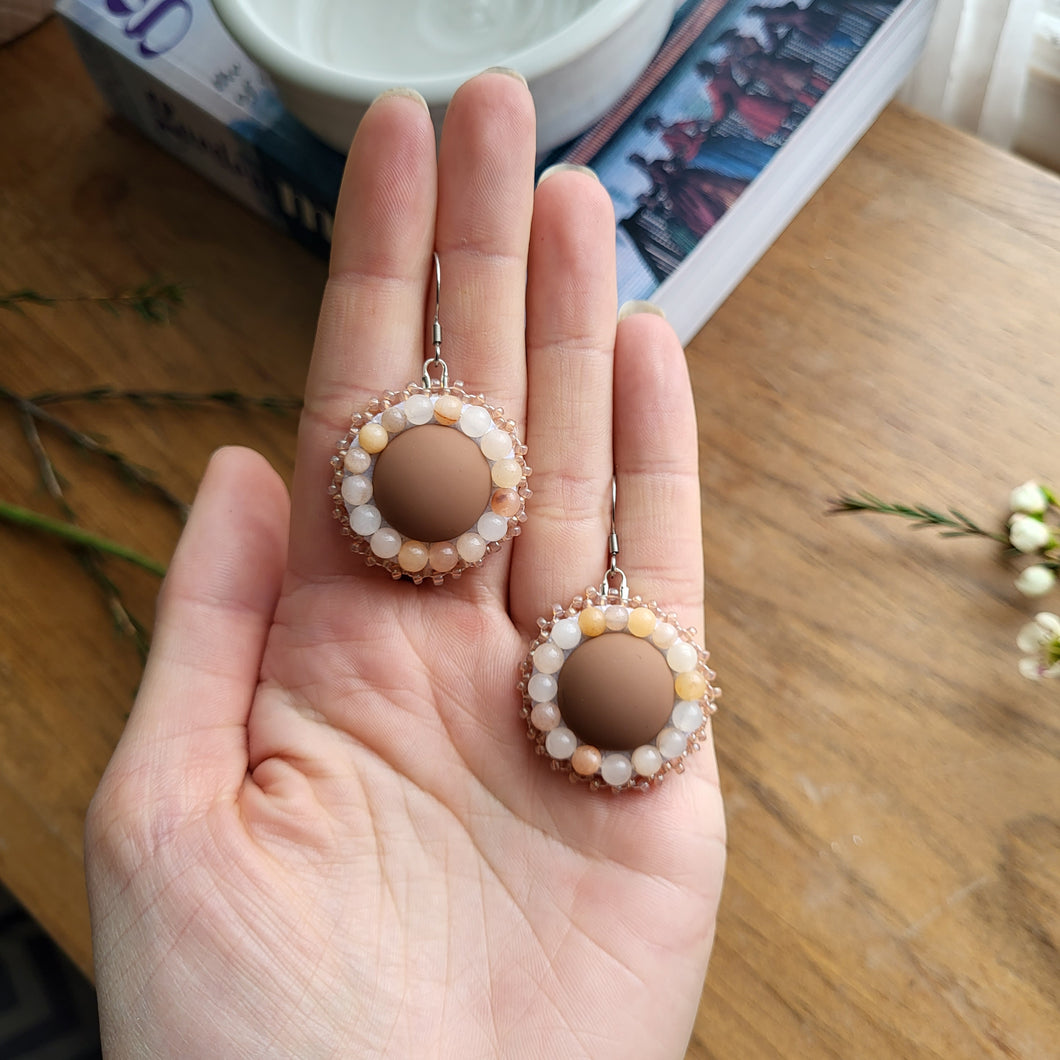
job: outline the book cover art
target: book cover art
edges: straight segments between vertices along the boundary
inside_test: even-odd
[[[686,0],[662,49],[637,84],[590,131],[547,158],[545,165],[566,162],[591,166],[611,193],[617,220],[619,299],[649,299],[736,202],[898,6],[900,0],[765,0]]]

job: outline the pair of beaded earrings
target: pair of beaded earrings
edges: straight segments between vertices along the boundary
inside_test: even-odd
[[[438,584],[475,566],[521,531],[528,497],[526,449],[503,410],[449,382],[448,367],[441,356],[440,261],[434,254],[435,308],[432,330],[433,355],[424,362],[421,380],[373,399],[353,420],[332,461],[333,513],[355,552],[399,578]],[[618,540],[615,525],[615,483],[612,479],[612,521],[608,541],[609,565],[602,582],[538,620],[539,633],[521,667],[522,716],[538,753],[550,760],[552,768],[595,789],[643,789],[684,768],[684,758],[699,748],[719,694],[706,652],[693,641],[695,630],[681,628],[674,614],[629,593],[626,576],[618,566]]]

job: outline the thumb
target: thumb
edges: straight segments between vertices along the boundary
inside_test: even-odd
[[[150,816],[174,823],[239,790],[247,769],[246,726],[285,568],[289,503],[283,481],[260,455],[248,449],[226,448],[213,454],[159,596],[153,644],[139,694],[100,791],[131,781],[127,795],[138,801],[140,813],[153,806]]]

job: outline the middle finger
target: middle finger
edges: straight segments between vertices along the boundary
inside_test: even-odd
[[[525,359],[524,342],[527,251],[533,202],[534,112],[530,94],[520,76],[489,70],[463,85],[454,95],[447,112],[439,149],[436,245],[441,265],[440,317],[443,329],[442,357],[448,365],[451,381],[462,380],[470,392],[483,394],[490,404],[504,407],[510,417],[521,422],[525,408]]]

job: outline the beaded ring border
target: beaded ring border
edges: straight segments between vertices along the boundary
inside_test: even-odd
[[[429,386],[411,383],[400,391],[385,391],[352,417],[350,430],[337,444],[337,452],[331,459],[333,473],[328,492],[333,500],[333,515],[341,524],[343,535],[351,538],[351,550],[363,555],[368,565],[383,566],[394,578],[409,577],[416,585],[427,579],[438,585],[448,576],[458,578],[468,568],[480,565],[487,555],[498,550],[503,542],[518,535],[525,518],[525,501],[532,495],[526,481],[531,472],[525,461],[526,448],[517,437],[515,421],[504,418],[503,409],[489,405],[482,395],[467,394],[460,380],[451,385],[443,378],[443,382],[431,381]],[[389,525],[372,501],[372,480],[377,458],[392,438],[408,429],[436,423],[459,431],[477,444],[489,467],[492,486],[489,502],[476,522],[455,538],[433,542],[415,541]]]
[[[673,772],[682,773],[688,756],[701,748],[722,690],[713,685],[716,675],[708,666],[709,653],[694,642],[695,628],[684,629],[677,622],[675,613],[663,611],[656,603],[616,590],[590,587],[566,608],[554,604],[552,619],[538,618],[540,631],[521,667],[522,716],[526,720],[529,738],[535,741],[536,753],[549,758],[552,770],[567,772],[570,782],[587,782],[591,790],[647,790]],[[669,719],[653,740],[634,748],[600,749],[584,741],[564,724],[556,698],[558,675],[570,655],[587,639],[618,632],[629,633],[653,645],[664,657],[674,679],[674,706]]]

